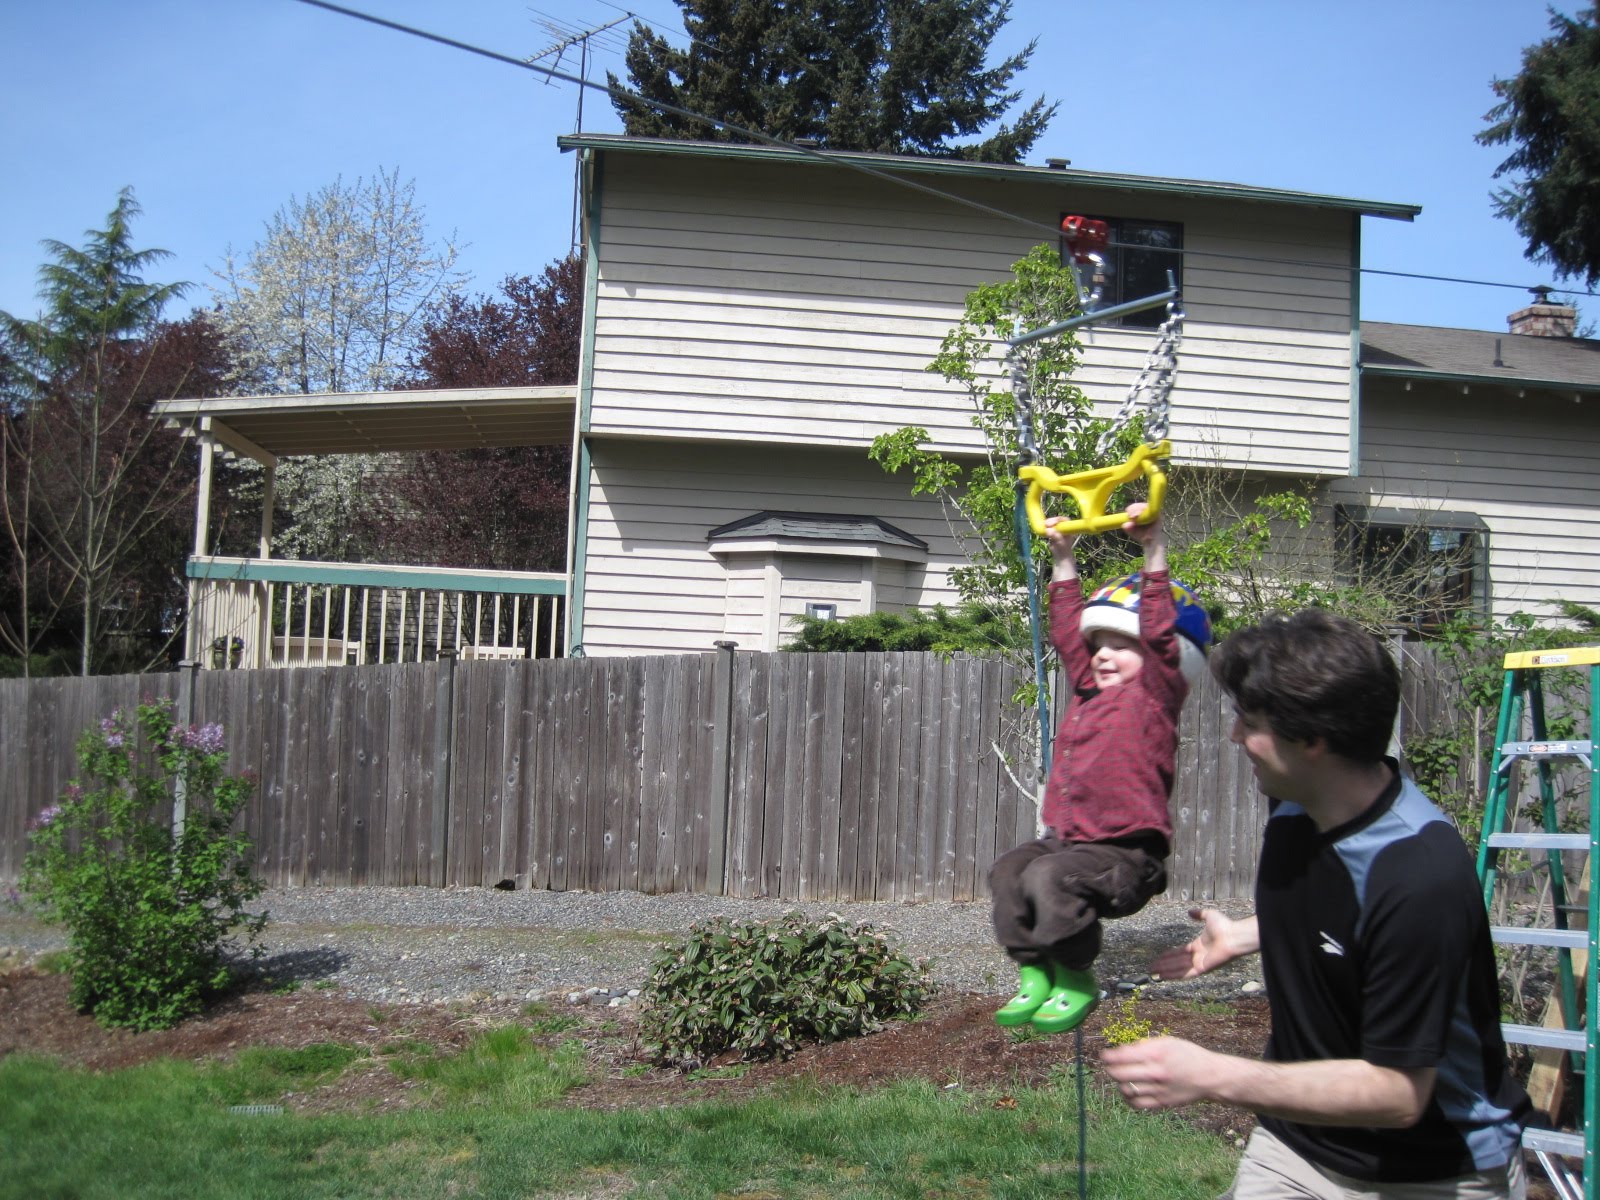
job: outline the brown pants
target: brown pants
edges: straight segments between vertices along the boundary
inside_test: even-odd
[[[998,858],[990,871],[993,928],[998,941],[1012,959],[1025,966],[1054,962],[1076,969],[1088,969],[1100,951],[1103,919],[1133,914],[1166,888],[1166,842],[1159,834],[1110,842],[1065,842],[1050,836],[1017,847]]]

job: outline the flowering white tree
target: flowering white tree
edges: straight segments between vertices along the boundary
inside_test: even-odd
[[[267,221],[265,237],[241,260],[230,250],[217,274],[220,324],[236,364],[236,385],[258,391],[294,393],[382,390],[400,385],[408,361],[418,349],[427,314],[464,283],[465,274],[456,269],[457,249],[451,240],[431,242],[413,184],[381,169],[375,177],[346,186],[340,179],[303,198],[293,198]],[[374,502],[369,480],[384,469],[382,456],[354,455],[283,462],[277,477],[278,498],[293,516],[274,540],[277,552],[293,557],[359,561],[368,548],[355,533],[358,506]]]
[[[466,277],[456,269],[457,249],[449,239],[435,245],[428,238],[423,209],[416,203],[414,182],[400,182],[397,169],[347,186],[340,179],[302,199],[293,198],[268,221],[264,238],[241,260],[230,250],[217,274],[221,325],[248,387],[295,393],[380,389],[394,385],[416,344],[426,311],[446,294],[459,288]]]

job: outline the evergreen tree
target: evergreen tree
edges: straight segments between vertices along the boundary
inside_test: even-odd
[[[993,66],[985,65],[994,38],[1009,18],[1010,0],[678,0],[690,43],[680,51],[642,23],[636,23],[625,60],[633,89],[642,96],[785,140],[814,139],[825,149],[949,157],[988,162],[1021,162],[1059,107],[1037,98],[1012,124],[1001,124],[980,142],[957,143],[995,125],[1022,96],[1011,84],[1033,54],[1036,42]],[[613,100],[629,135],[711,140],[741,140],[739,135],[704,122],[628,100]]]
[[[123,189],[103,228],[88,230],[81,248],[50,240],[43,243],[50,259],[39,270],[40,315],[28,320],[0,312],[0,363],[5,387],[0,409],[0,521],[7,545],[5,578],[0,581],[0,653],[15,655],[26,674],[36,654],[72,648],[79,672],[143,666],[141,636],[166,626],[181,604],[182,547],[186,542],[193,480],[179,438],[148,418],[152,401],[220,389],[225,360],[216,331],[201,317],[173,325],[159,321],[162,310],[186,285],[146,283],[142,273],[167,253],[133,248],[131,224],[140,211],[130,189]]]
[[[1552,37],[1524,50],[1521,72],[1513,78],[1493,81],[1492,88],[1502,101],[1485,116],[1490,126],[1476,135],[1480,144],[1516,147],[1495,172],[1496,177],[1513,176],[1515,182],[1492,193],[1496,214],[1512,221],[1527,241],[1527,255],[1535,261],[1551,263],[1562,277],[1582,277],[1590,287],[1600,280],[1600,34],[1594,7],[1570,17],[1551,11]]]

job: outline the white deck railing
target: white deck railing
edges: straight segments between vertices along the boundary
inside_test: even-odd
[[[552,658],[564,656],[567,575],[207,556],[189,559],[189,615],[187,656],[208,668],[348,665],[431,660],[447,649],[464,658]]]

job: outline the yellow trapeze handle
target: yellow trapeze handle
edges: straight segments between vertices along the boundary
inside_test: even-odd
[[[1105,506],[1112,492],[1119,486],[1143,475],[1149,479],[1147,505],[1138,522],[1147,525],[1159,515],[1166,488],[1166,476],[1156,460],[1169,458],[1172,452],[1170,442],[1164,440],[1154,446],[1141,444],[1123,464],[1083,471],[1063,476],[1042,465],[1028,465],[1019,469],[1019,478],[1030,483],[1025,501],[1031,527],[1036,536],[1046,535],[1046,519],[1042,499],[1044,491],[1068,494],[1078,505],[1080,517],[1067,521],[1057,520],[1055,528],[1061,532],[1075,534],[1098,533],[1120,528],[1128,519],[1125,512],[1105,513]]]

